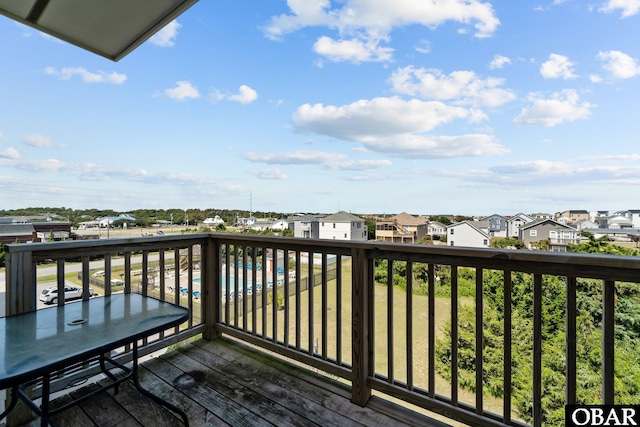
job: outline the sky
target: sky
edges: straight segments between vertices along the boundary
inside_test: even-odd
[[[333,212],[480,215],[548,212],[640,209],[640,163],[640,0],[333,0],[277,0],[263,1],[201,0],[156,35],[116,63],[0,16],[0,209],[35,207],[97,208],[125,212],[136,209],[237,209],[279,212]]]

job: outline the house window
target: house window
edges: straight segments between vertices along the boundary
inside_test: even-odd
[[[532,237],[536,237],[537,235],[537,230],[530,230],[530,236]]]
[[[488,240],[486,239],[483,240],[483,245],[486,245],[484,246],[488,245]]]
[[[333,228],[335,229],[336,228],[336,224],[334,222],[333,224]]]
[[[358,222],[357,224],[357,228],[361,228],[362,223]]]
[[[344,236],[345,240],[347,237],[347,233],[345,233]]]
[[[450,246],[454,246],[454,241],[450,241]]]
[[[450,232],[451,235],[455,234],[454,233],[454,229],[451,229]]]

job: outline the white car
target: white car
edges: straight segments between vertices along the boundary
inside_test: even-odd
[[[38,299],[46,304],[56,304],[58,300],[58,292],[57,287],[51,287],[43,290]],[[82,289],[77,287],[71,286],[65,286],[65,294],[64,296],[66,301],[74,299],[82,298]],[[92,296],[98,295],[93,292],[92,288],[89,288],[89,295]]]

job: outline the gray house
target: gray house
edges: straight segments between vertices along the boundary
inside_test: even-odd
[[[293,219],[294,225],[294,237],[301,238],[319,239],[319,221],[318,217],[311,215],[305,215],[301,216],[297,216]]]
[[[548,250],[552,251],[567,252],[569,244],[580,244],[580,232],[574,228],[562,224],[550,219],[544,219],[538,221],[532,222],[521,227],[520,232],[520,239],[528,249],[534,249],[534,243],[545,240],[549,240]]]
[[[507,237],[507,225],[508,221],[506,217],[496,214],[481,218],[481,221],[485,221],[489,223],[488,230],[488,234],[492,237]]]

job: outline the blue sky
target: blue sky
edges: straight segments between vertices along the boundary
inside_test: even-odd
[[[150,40],[118,62],[109,61],[0,16],[0,194],[2,209],[38,206],[127,210],[147,208],[232,208],[279,212],[432,213],[475,215],[553,212],[569,209],[605,210],[638,209],[640,174],[640,43],[640,0],[559,0],[529,1],[497,0],[319,0],[259,1],[201,0]]]

